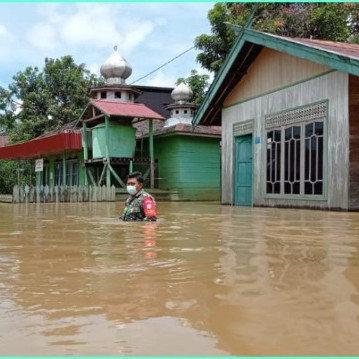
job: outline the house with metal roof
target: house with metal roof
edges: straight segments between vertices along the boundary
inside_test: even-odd
[[[359,210],[359,45],[309,39],[283,37],[236,26],[231,26],[239,33],[236,41],[209,90],[193,121],[193,125],[222,125],[221,180],[221,196],[223,204],[250,206],[291,207],[350,210]]]
[[[220,200],[220,147],[221,131],[219,126],[192,126],[193,117],[197,106],[190,102],[193,95],[192,91],[185,83],[181,83],[170,93],[174,102],[164,107],[170,112],[165,121],[159,124],[153,134],[155,143],[154,150],[154,155],[158,162],[157,186],[161,189],[175,189],[176,193],[171,195],[171,199],[190,200]],[[148,134],[145,130],[139,137],[139,141],[143,141],[145,150],[149,139]]]
[[[143,171],[146,186],[166,191],[170,190],[170,199],[179,200],[219,200],[220,192],[220,129],[202,126],[193,129],[192,122],[195,106],[188,101],[192,95],[192,91],[182,83],[174,89],[145,86],[139,88],[126,84],[126,79],[131,75],[132,69],[128,62],[119,54],[116,47],[114,52],[101,67],[101,73],[107,82],[91,89],[91,97],[80,118],[30,141],[14,144],[0,148],[0,159],[21,159],[34,160],[36,176],[36,191],[43,193],[46,188],[48,196],[43,196],[45,201],[62,200],[90,200],[89,188],[104,186],[112,191],[94,197],[106,200],[114,197],[112,187],[122,188],[118,193],[124,193],[126,175],[134,170]],[[17,187],[14,192],[20,202],[26,195],[26,190],[30,193],[28,188],[19,194]],[[55,191],[59,189],[65,194],[56,196]],[[34,195],[31,200],[42,200]],[[167,118],[170,110],[172,115]],[[75,195],[69,197],[70,192]]]

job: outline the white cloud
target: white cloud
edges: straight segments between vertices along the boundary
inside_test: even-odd
[[[0,24],[0,38],[8,40],[13,40],[15,38],[13,34],[3,25]]]
[[[54,50],[59,43],[58,34],[55,28],[50,24],[45,22],[38,23],[28,31],[27,37],[30,43],[37,48],[41,50]]]
[[[143,18],[140,19],[133,16],[128,16],[128,13],[121,11],[121,6],[117,4],[103,4],[99,3],[93,4],[80,3],[61,7],[57,4],[50,4],[38,11],[41,20],[31,28],[28,33],[28,38],[31,43],[38,48],[43,50],[52,49],[51,45],[54,39],[56,39],[56,43],[63,48],[76,47],[80,46],[100,49],[111,48],[116,44],[119,48],[121,54],[126,56],[144,41],[154,30],[155,26],[162,26],[164,22],[162,18],[157,18],[153,21]]]
[[[81,7],[73,14],[63,19],[63,25],[60,31],[63,39],[65,43],[73,45],[90,45],[96,48],[103,48],[114,45],[113,42],[121,36],[115,25],[115,18],[111,12],[109,6],[98,6],[89,7],[87,6]]]
[[[127,54],[131,52],[135,48],[143,42],[149,34],[151,34],[154,28],[154,24],[150,21],[140,21],[131,24],[127,31],[124,35],[122,41],[119,45],[119,50],[123,49],[123,52]]]
[[[133,74],[128,83],[154,70],[192,46],[194,37],[209,30],[207,12],[214,4],[200,3],[168,3],[154,2],[150,3],[94,2],[69,3],[51,2],[52,3],[10,4],[2,4],[0,12],[0,41],[1,45],[0,58],[0,78],[3,83],[11,82],[11,75],[27,66],[42,66],[44,57],[59,57],[70,53],[77,63],[86,63],[91,72],[99,74],[100,65],[112,54],[113,45],[117,45],[122,56],[128,60],[133,69]],[[195,61],[195,51],[190,51],[165,67],[142,81],[149,85],[168,86],[173,87],[178,77],[182,77],[197,65]]]
[[[99,76],[100,76],[100,67],[102,66],[97,63],[93,63],[89,65],[86,65],[86,67],[91,73],[96,75]]]
[[[177,77],[173,75],[170,75],[161,71],[157,71],[157,72],[142,81],[138,82],[139,83],[134,84],[134,86],[138,85],[149,86],[170,87],[174,87],[177,80]]]

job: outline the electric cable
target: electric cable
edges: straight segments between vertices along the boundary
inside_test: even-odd
[[[137,82],[149,76],[165,66],[172,62],[178,58],[182,56],[186,53],[190,51],[196,47],[194,46],[192,46],[192,47],[186,50],[173,58],[165,63],[154,70],[132,82],[130,85],[132,85]]]

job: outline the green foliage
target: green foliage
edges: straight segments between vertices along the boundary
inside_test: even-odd
[[[209,75],[205,74],[199,75],[201,74],[198,74],[197,70],[191,70],[191,73],[189,77],[185,78],[180,78],[177,80],[176,85],[181,84],[179,83],[184,82],[186,85],[190,87],[193,93],[193,98],[191,102],[195,104],[200,105],[202,102],[206,94],[207,90],[209,86]]]
[[[310,16],[311,26],[311,34],[314,38],[337,41],[346,41],[351,34],[351,29],[348,25],[347,20],[350,14],[348,10],[348,7],[340,3],[328,3],[318,7],[314,8]]]
[[[221,66],[236,38],[235,32],[227,26],[226,22],[241,26],[245,26],[254,8],[256,7],[254,20],[251,27],[253,29],[283,36],[308,38],[337,41],[359,42],[359,4],[351,3],[284,3],[280,2],[268,3],[242,3],[216,3],[213,8],[209,11],[208,16],[211,26],[211,35],[203,34],[194,39],[196,48],[201,51],[197,57],[197,61],[207,70],[217,73]]]
[[[12,161],[2,160],[0,163],[0,194],[12,194],[14,184],[24,185],[25,184],[35,183],[34,164],[30,161]]]
[[[99,79],[88,71],[83,64],[77,65],[70,55],[57,59],[46,58],[42,72],[36,67],[29,67],[13,76],[13,81],[9,86],[9,90],[0,89],[0,128],[1,132],[6,132],[12,142],[28,140],[41,135],[46,132],[72,121],[77,120],[88,101],[90,88],[100,83]],[[54,119],[49,121],[49,115]]]

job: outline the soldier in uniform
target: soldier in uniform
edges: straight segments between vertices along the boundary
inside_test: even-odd
[[[151,195],[144,191],[143,186],[144,181],[141,172],[136,171],[131,173],[127,177],[127,192],[129,193],[129,197],[126,201],[123,216],[119,217],[124,221],[157,221],[157,213],[156,204],[154,199]]]

